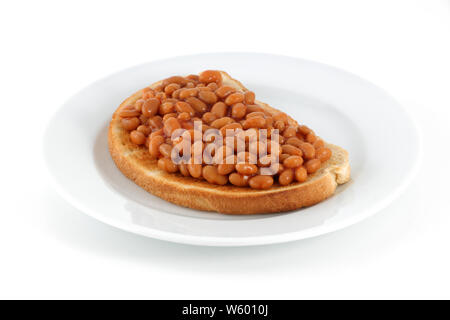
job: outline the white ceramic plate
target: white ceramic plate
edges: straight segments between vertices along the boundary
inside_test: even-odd
[[[49,170],[58,192],[78,209],[103,222],[127,231],[154,238],[182,243],[218,246],[235,246],[277,243],[307,238],[337,230],[358,222],[388,205],[406,186],[416,172],[420,156],[420,139],[415,126],[405,110],[384,91],[360,78],[332,67],[309,61],[283,56],[247,53],[221,53],[177,57],[136,66],[114,74],[92,84],[79,92],[60,108],[49,123],[44,139],[44,151]],[[244,216],[232,216],[187,209],[167,202],[148,193],[123,176],[112,161],[107,148],[107,127],[113,112],[122,101],[138,89],[171,75],[197,73],[205,69],[223,69],[256,93],[258,99],[290,114],[297,120],[311,127],[325,140],[343,147],[349,151],[352,170],[352,180],[339,188],[333,197],[314,206],[287,213]]]

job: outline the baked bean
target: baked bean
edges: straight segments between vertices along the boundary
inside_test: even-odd
[[[199,80],[199,76],[194,74],[189,74],[191,75],[186,76],[186,79],[192,80],[196,82],[200,81]]]
[[[199,75],[199,81],[203,83],[207,83],[208,84],[214,82],[218,84],[219,86],[222,82],[222,76],[220,72],[215,70],[208,70],[201,72]]]
[[[232,106],[232,111],[231,116],[236,119],[240,119],[244,117],[246,113],[247,109],[246,105],[242,103],[237,103]]]
[[[159,85],[158,85],[153,88],[154,94],[159,93],[157,92],[162,92],[165,86],[166,85],[161,84]]]
[[[242,175],[238,173],[231,173],[228,178],[229,178],[230,183],[236,186],[240,187],[244,187],[248,186],[249,176]]]
[[[175,90],[172,94],[172,98],[177,99],[179,99],[179,96],[181,92],[183,89],[182,88]]]
[[[142,132],[135,130],[131,132],[130,133],[130,138],[131,142],[137,145],[141,145],[145,143],[146,137]]]
[[[136,117],[140,115],[140,111],[136,110],[136,109],[134,105],[128,105],[124,107],[119,111],[119,116],[122,118],[127,118]]]
[[[149,136],[150,140],[151,139],[156,136],[163,136],[164,133],[162,128],[157,130],[156,130],[152,132]]]
[[[169,158],[160,158],[158,161],[158,166],[160,169],[170,173],[174,173],[178,171],[178,168],[176,164],[172,162]]]
[[[175,104],[172,102],[166,102],[168,101],[164,102],[160,105],[159,112],[162,116],[163,115],[170,113],[173,113],[175,110]]]
[[[265,128],[266,122],[266,120],[262,117],[252,117],[254,118],[250,118],[244,121],[243,126],[244,129],[255,128]]]
[[[234,171],[235,169],[235,164],[231,164],[223,163],[218,165],[218,173],[222,175],[226,175]]]
[[[261,106],[257,105],[247,105],[247,113],[258,112],[263,112],[264,110]]]
[[[332,153],[330,149],[325,147],[321,147],[321,148],[316,149],[316,152],[315,157],[318,159],[322,162],[324,162],[331,158]]]
[[[249,179],[249,184],[251,188],[258,189],[269,189],[273,184],[273,177],[268,175],[257,175],[259,176],[255,176]]]
[[[136,130],[142,133],[146,136],[148,136],[151,132],[152,131],[150,127],[145,125],[142,125],[138,126]]]
[[[187,82],[187,81],[184,77],[178,76],[173,76],[168,78],[164,80],[163,79],[162,86],[164,87],[170,84],[175,83],[180,85],[181,86],[185,85]]]
[[[143,103],[142,110],[142,114],[150,118],[154,116],[158,113],[160,104],[160,101],[156,98],[150,98]]]
[[[165,140],[163,136],[161,135],[157,135],[152,137],[151,138],[149,144],[149,151],[150,155],[154,157],[158,157],[160,155],[159,146],[165,142]]]
[[[145,142],[144,145],[147,149],[149,148],[150,138],[151,137],[147,137]]]
[[[311,129],[304,125],[302,125],[298,127],[299,132],[300,132],[304,135],[306,136],[307,135],[312,131]]]
[[[245,104],[254,104],[255,98],[255,93],[251,91],[246,91],[248,92],[245,92],[244,96],[244,100]]]
[[[306,141],[311,144],[315,144],[314,143],[317,139],[316,134],[315,136],[314,132],[309,132],[311,133],[308,133],[306,137]]]
[[[213,91],[217,90],[218,86],[219,87],[217,83],[216,82],[212,82],[208,84],[207,87],[208,88]]]
[[[178,168],[181,174],[186,177],[190,176],[189,169],[188,171],[187,164],[183,163],[181,163],[177,166],[180,168]]]
[[[277,129],[281,132],[284,131],[285,127],[285,125],[284,121],[278,120],[276,122],[275,120],[274,127]]]
[[[207,111],[207,105],[201,100],[195,97],[190,97],[185,100],[189,105],[191,105],[194,110],[200,113]]]
[[[302,166],[301,166],[295,169],[295,179],[299,182],[303,182],[307,180],[307,170]]]
[[[170,144],[164,143],[159,146],[159,150],[160,154],[167,158],[171,158],[171,154],[172,150],[173,147]]]
[[[286,144],[294,146],[298,148],[300,148],[300,147],[304,142],[298,138],[296,137],[291,137],[286,140]]]
[[[195,88],[196,87],[194,83],[195,82],[187,82],[187,85],[186,83],[185,88]]]
[[[278,181],[280,184],[284,186],[289,184],[293,181],[294,177],[294,170],[292,169],[285,169],[279,176]]]
[[[286,138],[295,137],[296,135],[296,128],[293,126],[288,126],[283,132],[282,136]]]
[[[137,111],[141,112],[143,103],[145,102],[145,99],[139,99],[135,102],[134,107]]]
[[[145,89],[149,89],[144,91],[143,91],[142,95],[142,99],[146,100],[147,99],[155,97],[155,91],[153,91],[153,90],[149,88],[145,88]]]
[[[178,118],[177,116],[178,120],[182,121],[186,121],[191,119],[191,118],[190,114],[186,112],[181,112],[183,113],[179,113]]]
[[[289,154],[283,154],[283,153],[279,155],[279,160],[281,163],[285,162],[283,161],[292,155]]]
[[[229,95],[237,91],[236,90],[234,87],[228,86],[221,86],[223,87],[219,87],[215,92],[215,93],[219,98],[223,99],[227,97]]]
[[[299,156],[297,156],[291,155],[283,161],[283,163],[284,167],[289,168],[295,168],[301,166],[303,163],[303,158]]]
[[[134,130],[141,124],[140,120],[136,117],[132,117],[134,118],[125,118],[121,119],[121,126],[126,130],[130,131]]]
[[[176,118],[168,118],[164,123],[164,132],[167,137],[171,137],[172,133],[177,129],[180,129],[181,127],[180,123],[179,122]]]
[[[232,118],[228,117],[225,117],[218,119],[214,121],[211,123],[211,127],[218,129],[219,129],[229,124],[234,122],[234,120]]]
[[[287,144],[283,145],[282,146],[282,152],[286,154],[301,156],[303,155],[303,152],[298,148],[294,146]]]
[[[170,118],[175,118],[177,117],[177,113],[173,112],[175,113],[169,113],[164,115],[162,119],[163,121],[164,122]]]
[[[199,164],[188,163],[187,166],[189,172],[192,177],[197,178],[201,177],[202,175],[202,166],[203,165]]]
[[[186,99],[190,97],[195,97],[198,95],[199,91],[197,88],[186,88],[182,90],[181,90],[179,94],[179,99],[183,99],[182,100]]]
[[[314,173],[319,169],[321,165],[321,161],[318,159],[310,159],[312,160],[308,160],[305,164],[305,167],[308,173]]]
[[[200,99],[206,103],[208,104],[212,104],[216,103],[218,99],[215,93],[211,91],[200,91],[198,95],[199,99]]]
[[[315,149],[310,143],[304,142],[298,147],[302,150],[305,159],[313,159],[315,156]]]
[[[204,113],[202,117],[202,121],[208,124],[212,123],[213,121],[217,119],[216,115],[210,112],[205,112],[207,113]]]
[[[228,182],[228,178],[224,175],[220,175],[216,166],[208,165],[206,165],[202,170],[202,175],[208,182],[213,184],[224,185]]]
[[[158,92],[157,94],[156,92],[155,98],[159,100],[161,102],[166,99],[167,99],[167,95],[163,92]]]
[[[247,113],[246,118],[247,119],[255,117],[260,117],[265,118],[265,114],[262,112],[256,111],[258,112],[255,112]]]
[[[168,85],[167,85],[164,90],[164,92],[167,94],[165,95],[171,96],[173,92],[179,89],[180,89],[180,85],[176,83],[172,83]]]
[[[227,112],[227,107],[225,103],[221,102],[216,102],[211,109],[211,113],[215,114],[217,118],[224,118]]]
[[[324,142],[323,140],[318,138],[313,144],[313,145],[316,150],[325,146]]]
[[[185,112],[191,115],[192,116],[196,113],[189,103],[181,101],[180,101],[175,104],[175,108],[177,112],[181,113]]]
[[[286,125],[288,121],[288,118],[286,114],[282,112],[279,112],[277,113],[273,116],[275,121],[283,121]]]
[[[141,124],[145,125],[149,124],[148,123],[149,118],[141,114],[139,117],[140,123],[141,121]]]
[[[163,127],[163,120],[160,116],[157,116],[150,118],[148,121],[149,126],[153,129],[159,129]]]
[[[230,94],[226,97],[225,102],[228,105],[233,105],[237,103],[245,101],[244,100],[244,96],[242,93],[238,92]]]
[[[241,174],[244,175],[253,175],[257,173],[258,172],[258,168],[256,165],[248,163],[239,163],[237,164],[236,165],[236,171]]]

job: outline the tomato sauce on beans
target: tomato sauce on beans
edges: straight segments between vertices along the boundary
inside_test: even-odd
[[[282,112],[269,112],[259,105],[254,92],[242,89],[223,83],[221,72],[214,70],[206,70],[197,75],[173,76],[163,80],[158,86],[144,88],[136,101],[121,107],[118,111],[121,126],[129,135],[129,141],[137,147],[147,151],[156,161],[158,168],[169,173],[196,179],[201,179],[215,185],[225,185],[262,190],[277,186],[284,186],[307,181],[310,175],[314,175],[332,156],[332,152],[320,137],[311,129],[305,125],[299,125]],[[183,147],[190,147],[200,146],[200,163],[193,161],[199,156],[194,154],[194,148],[186,155]],[[175,163],[172,157],[175,152],[186,157],[187,161]],[[212,128],[223,136],[212,135],[207,138],[202,135]],[[223,146],[216,150],[212,146],[216,139],[223,139]],[[183,135],[175,138],[171,135],[178,129],[183,129]],[[201,121],[203,127],[195,129],[194,121]],[[203,151],[211,151],[208,162]],[[228,138],[232,141],[231,147],[225,144]],[[269,140],[278,137],[278,142]],[[259,129],[267,129],[265,133]],[[201,140],[195,140],[198,135]]]

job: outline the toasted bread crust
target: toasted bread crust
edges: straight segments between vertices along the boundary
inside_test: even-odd
[[[337,185],[347,182],[350,178],[350,169],[347,152],[338,146],[326,144],[332,151],[332,156],[317,172],[302,183],[294,183],[287,186],[275,185],[267,190],[257,190],[249,188],[241,188],[230,185],[220,186],[211,184],[206,181],[171,173],[164,172],[157,167],[157,160],[152,158],[145,147],[135,145],[130,142],[128,132],[121,127],[117,110],[124,106],[135,102],[142,95],[140,90],[122,102],[122,103],[113,115],[109,128],[108,137],[109,150],[112,158],[121,172],[147,191],[163,199],[178,205],[201,210],[232,214],[250,214],[283,212],[315,204],[329,197],[335,192]],[[247,90],[241,83],[233,79],[227,74],[222,72],[223,80],[243,90]],[[257,102],[267,110],[274,113],[279,111],[263,103]],[[151,86],[159,85],[159,81]],[[294,119],[289,120],[295,123]]]

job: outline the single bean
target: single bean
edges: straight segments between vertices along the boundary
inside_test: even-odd
[[[178,166],[174,163],[168,158],[160,158],[158,161],[158,166],[160,169],[170,173],[174,173],[178,171]]]
[[[226,98],[227,96],[237,91],[236,90],[234,87],[228,86],[221,86],[223,87],[219,87],[215,92],[218,97],[222,99]]]
[[[222,76],[220,72],[215,70],[208,70],[201,72],[199,75],[199,81],[203,83],[207,83],[208,84],[214,82],[218,84],[219,86],[222,82]]]
[[[330,149],[325,147],[321,147],[321,148],[316,149],[316,152],[315,157],[321,161],[322,163],[330,159],[332,154],[331,150]]]
[[[279,176],[278,180],[280,184],[284,186],[289,184],[293,181],[294,177],[294,170],[292,169],[285,169]]]
[[[216,115],[217,118],[224,118],[227,112],[227,107],[225,103],[221,102],[218,102],[214,104],[210,112]]]
[[[244,175],[253,175],[257,173],[258,172],[258,168],[256,165],[247,163],[238,163],[236,166],[236,171],[241,174]]]
[[[314,173],[319,169],[321,165],[321,161],[318,159],[310,159],[312,160],[308,160],[305,164],[305,167],[308,173]]]
[[[145,143],[146,137],[142,132],[135,130],[130,133],[130,138],[131,142],[137,145],[141,145]]]
[[[160,100],[159,100],[156,98],[150,98],[143,103],[142,110],[143,115],[144,115],[150,118],[154,116],[158,113],[160,104]]]
[[[303,158],[299,156],[296,156],[292,155],[285,159],[283,162],[284,167],[289,168],[295,168],[301,166],[303,162]]]
[[[225,100],[225,103],[230,106],[231,105],[235,105],[233,104],[239,103],[244,101],[244,96],[242,93],[238,92],[234,93],[233,93],[227,96]]]
[[[125,118],[121,119],[121,126],[126,130],[130,131],[134,130],[141,124],[140,120],[136,117],[132,117],[134,118]]]
[[[200,91],[198,95],[199,99],[208,104],[212,104],[216,103],[218,99],[215,93],[211,91]]]
[[[196,111],[200,113],[202,113],[206,112],[208,108],[206,104],[201,100],[195,97],[190,97],[185,100],[185,102],[186,102]]]
[[[150,138],[149,148],[149,151],[150,155],[154,157],[158,157],[160,155],[159,146],[165,142],[165,140],[163,136],[159,135],[156,135]]]
[[[303,182],[307,180],[307,169],[306,171],[305,167],[302,166],[295,169],[295,179],[299,182]]]
[[[249,180],[249,184],[251,188],[258,189],[269,189],[273,184],[273,177],[268,175],[259,175],[253,177]]]
[[[228,178],[229,178],[230,183],[234,185],[239,187],[243,187],[248,186],[249,176],[242,175],[238,173],[231,173]]]

